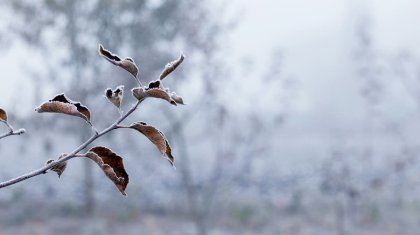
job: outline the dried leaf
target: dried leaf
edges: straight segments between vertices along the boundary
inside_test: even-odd
[[[167,64],[159,77],[160,80],[162,80],[171,73],[182,63],[184,59],[184,55],[181,53],[180,57],[177,59]]]
[[[119,109],[121,105],[123,99],[124,91],[124,86],[122,85],[120,86],[119,86],[113,90],[110,88],[109,88],[105,90],[105,94],[108,100],[113,104]]]
[[[174,158],[171,153],[171,148],[166,138],[163,133],[156,128],[143,122],[136,122],[127,127],[138,131],[147,137],[158,149],[162,154],[166,154],[168,159],[172,166],[174,163]]]
[[[172,92],[170,96],[172,100],[173,100],[178,104],[185,105],[182,97],[177,95],[175,92]]]
[[[154,88],[146,91],[146,92],[150,98],[151,97],[163,99],[176,106],[177,104],[170,96],[167,91],[160,88]]]
[[[99,54],[112,62],[113,61],[121,61],[121,59],[118,55],[114,54],[111,52],[105,49],[104,48],[100,43],[99,45]]]
[[[84,156],[91,159],[99,165],[104,172],[107,177],[112,181],[123,195],[126,196],[125,190],[129,182],[129,177],[127,173],[124,168],[123,159],[111,150],[105,147],[94,147],[87,152]]]
[[[158,149],[162,154],[166,154],[166,147],[165,138],[160,131],[156,128],[143,122],[138,122],[130,125],[129,128],[135,129],[143,134],[154,144],[155,144]]]
[[[63,162],[56,165],[49,170],[51,170],[57,173],[59,178],[60,178],[65,169],[66,169],[67,165],[67,161],[65,162]],[[55,161],[53,160],[48,160],[46,164],[48,165],[49,164]],[[61,159],[67,155],[65,154],[64,154],[60,156],[59,159]]]
[[[90,122],[91,115],[89,109],[81,104],[81,103],[73,101],[67,98],[64,94],[59,94],[61,95],[58,95],[48,102],[42,104],[42,105],[35,109],[38,113],[50,112],[53,113],[60,113],[75,116],[82,118],[88,122],[89,124]]]
[[[139,100],[141,100],[151,97],[163,99],[176,106],[177,104],[171,97],[167,91],[161,88],[144,89],[143,87],[136,87],[138,88],[133,88],[132,91],[133,96]]]
[[[139,70],[133,59],[129,57],[122,59],[117,55],[107,50],[101,45],[99,45],[99,54],[113,64],[118,66],[124,69],[134,76],[136,79],[139,71]]]
[[[157,88],[161,87],[161,83],[160,80],[155,80],[157,81],[151,81],[149,84],[147,89]]]
[[[168,161],[172,164],[170,165],[174,166],[174,162],[175,160],[172,154],[172,150],[168,141],[165,138],[166,144],[166,154]]]
[[[149,97],[144,88],[142,87],[136,87],[138,88],[134,88],[131,90],[133,95],[136,99],[140,100],[147,99],[145,98]]]
[[[0,108],[0,121],[8,122],[7,121],[7,117],[8,119],[7,113],[4,109]]]

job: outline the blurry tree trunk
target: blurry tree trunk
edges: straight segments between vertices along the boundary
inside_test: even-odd
[[[208,234],[206,224],[206,220],[201,211],[199,203],[199,194],[195,188],[192,180],[192,176],[190,158],[187,149],[188,148],[185,137],[183,133],[183,122],[181,121],[174,123],[171,134],[172,134],[174,139],[178,141],[178,147],[180,150],[180,155],[182,156],[183,162],[180,166],[181,178],[181,182],[186,192],[187,199],[189,203],[189,209],[196,228],[197,235],[204,235]]]
[[[81,83],[83,86],[82,75],[82,71],[84,65],[77,61],[82,61],[79,54],[76,52],[83,51],[83,49],[77,41],[77,39],[80,33],[78,30],[76,23],[77,12],[76,7],[76,1],[72,1],[67,4],[68,8],[67,17],[70,21],[68,25],[68,29],[69,43],[70,47],[76,53],[70,53],[71,57],[73,57],[74,65],[72,68],[74,71],[75,78],[72,83],[72,90],[78,90],[79,94],[77,95],[79,99],[84,100],[88,97],[88,91],[87,87],[80,87]],[[94,180],[92,162],[88,161],[83,161],[84,175],[84,179],[83,188],[84,196],[83,211],[86,216],[92,215],[95,209],[94,186]],[[83,128],[79,133],[82,142],[89,138],[91,134],[90,128]]]
[[[94,192],[94,183],[93,170],[93,166],[92,162],[88,161],[84,161],[84,179],[85,177],[84,184],[84,197],[85,195],[84,204],[84,209],[85,215],[92,215],[94,212],[95,207]]]
[[[338,195],[335,202],[335,215],[336,229],[337,235],[346,235],[345,216],[345,207],[341,202],[339,195]]]
[[[356,227],[358,222],[358,218],[359,210],[357,200],[359,200],[355,197],[348,197],[348,204],[349,210],[348,208],[349,213],[348,217],[349,223],[349,228],[354,228]],[[352,229],[348,232],[352,234],[354,230]]]
[[[85,216],[89,216],[93,214],[95,210],[94,184],[93,163],[94,162],[88,161],[83,161],[84,180],[83,183],[83,193],[84,197],[83,204],[83,213]],[[80,135],[81,139],[81,141],[86,141],[87,137],[88,139],[90,135],[90,132],[85,129],[84,128]]]
[[[93,214],[95,210],[94,181],[94,175],[93,170],[94,164],[90,161],[83,161],[83,168],[84,176],[83,174],[84,179],[83,184],[83,196],[84,194],[83,209],[84,215],[89,216]],[[80,141],[83,142],[87,140],[91,136],[92,132],[91,127],[80,129],[79,134]],[[86,100],[88,93],[87,89],[79,89],[80,94],[77,95],[83,100]],[[76,79],[74,80],[80,82],[80,79]],[[74,88],[77,84],[72,84]],[[80,78],[80,75],[76,77]],[[78,74],[78,72],[75,73]]]
[[[184,131],[184,126],[193,115],[192,113],[188,113],[176,121],[172,122],[170,137],[177,141],[177,145],[180,150],[180,157],[182,160],[182,164],[180,164],[181,182],[187,195],[187,199],[189,202],[189,209],[196,228],[197,235],[204,235],[208,234],[208,226],[210,222],[210,217],[217,191],[219,187],[222,176],[223,168],[223,161],[226,155],[226,151],[224,148],[222,135],[223,127],[225,123],[226,114],[222,105],[213,105],[215,116],[215,122],[218,127],[216,138],[214,140],[214,152],[210,153],[210,156],[214,156],[214,161],[210,175],[209,180],[201,185],[195,185],[192,174],[193,168],[188,150],[187,140]],[[208,105],[204,105],[209,109]]]

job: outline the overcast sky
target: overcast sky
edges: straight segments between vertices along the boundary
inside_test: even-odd
[[[243,16],[233,39],[234,54],[241,56],[248,56],[254,58],[259,68],[264,67],[271,51],[279,47],[284,53],[285,70],[298,78],[302,84],[298,99],[294,104],[295,119],[301,124],[302,119],[315,125],[326,122],[326,116],[338,125],[345,126],[349,122],[363,118],[364,101],[359,95],[360,81],[354,78],[355,67],[352,58],[355,48],[355,31],[356,23],[362,16],[370,19],[375,49],[384,54],[394,55],[403,50],[409,51],[414,54],[420,54],[420,34],[416,27],[420,20],[418,12],[420,8],[420,2],[413,0],[331,0],[309,1],[305,0],[285,1],[263,0],[258,1],[246,0],[237,0],[232,3],[243,9]],[[413,107],[405,93],[403,87],[399,87],[399,80],[392,84],[394,108],[399,109],[403,112]]]

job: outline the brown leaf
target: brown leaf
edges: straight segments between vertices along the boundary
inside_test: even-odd
[[[161,88],[158,88],[146,89],[142,87],[136,87],[138,88],[133,88],[132,91],[133,96],[139,100],[142,100],[147,98],[150,97],[163,99],[176,106],[177,104],[171,97],[167,91]]]
[[[111,52],[105,49],[104,48],[100,43],[99,45],[99,53],[100,55],[105,57],[108,60],[110,60],[110,62],[115,61],[121,61],[121,59],[118,55],[114,54]]]
[[[7,121],[7,117],[8,119],[7,113],[4,109],[0,108],[0,121],[8,122]]]
[[[122,85],[120,86],[119,86],[113,90],[109,88],[105,90],[105,94],[108,100],[113,104],[119,109],[121,105],[123,99],[124,91],[124,86]]]
[[[42,105],[35,109],[38,113],[50,112],[53,113],[60,113],[75,116],[82,118],[88,122],[89,124],[90,122],[91,115],[89,109],[81,104],[81,103],[73,101],[67,98],[64,94],[59,94],[61,95],[58,95],[48,102],[42,104]]]
[[[170,165],[174,166],[174,162],[175,160],[172,154],[172,150],[168,141],[165,138],[166,144],[166,154],[168,161],[172,164]]]
[[[126,196],[125,190],[129,182],[129,177],[127,173],[124,168],[123,159],[111,150],[105,147],[94,147],[87,152],[84,156],[91,159],[99,165],[104,172],[107,177],[112,181],[123,195]]]
[[[171,148],[166,138],[163,133],[156,128],[143,122],[136,122],[127,127],[138,131],[147,137],[158,149],[162,154],[166,154],[168,159],[173,166],[174,162],[174,158],[171,153]]]
[[[147,89],[157,88],[161,87],[161,83],[160,80],[155,80],[157,81],[151,81],[149,84]]]
[[[124,59],[122,59],[117,55],[107,50],[100,44],[99,47],[99,54],[113,64],[120,67],[124,69],[134,76],[136,79],[139,71],[139,70],[133,59],[128,57]]]
[[[63,162],[56,165],[49,170],[51,170],[57,173],[59,178],[60,178],[65,169],[66,169],[67,165],[67,161],[65,162]],[[53,160],[48,160],[46,164],[48,165],[49,164],[55,161]],[[61,159],[67,155],[65,154],[64,154],[60,156],[59,159]]]
[[[146,92],[150,98],[151,97],[163,99],[176,106],[177,104],[170,96],[166,90],[159,88],[154,88],[146,91]]]
[[[160,131],[156,128],[143,122],[138,122],[130,125],[129,127],[138,131],[145,135],[151,142],[155,144],[159,151],[164,155],[166,151],[166,147],[165,138]]]
[[[181,53],[180,57],[177,59],[167,64],[159,77],[160,80],[162,80],[171,73],[182,63],[184,59],[184,55]]]

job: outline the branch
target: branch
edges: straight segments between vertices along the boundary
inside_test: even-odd
[[[94,141],[99,138],[113,130],[117,129],[119,124],[124,120],[137,109],[138,105],[144,100],[142,99],[137,101],[135,105],[125,114],[121,116],[118,120],[102,131],[98,133],[94,133],[91,137],[78,147],[69,154],[62,158],[34,171],[27,173],[10,180],[0,183],[0,189],[20,182],[42,174],[46,174],[48,170],[59,164],[67,161],[71,159],[79,156],[78,153],[85,148]]]
[[[1,135],[0,134],[0,139],[2,139],[6,137],[16,135],[20,135],[25,133],[25,129],[20,129],[16,131],[10,131]]]
[[[0,139],[6,138],[6,137],[14,135],[20,135],[25,133],[26,131],[26,130],[22,128],[18,130],[14,130],[14,128],[6,121],[0,121],[2,122],[8,127],[9,131],[10,132],[5,133],[1,135],[0,134]]]

